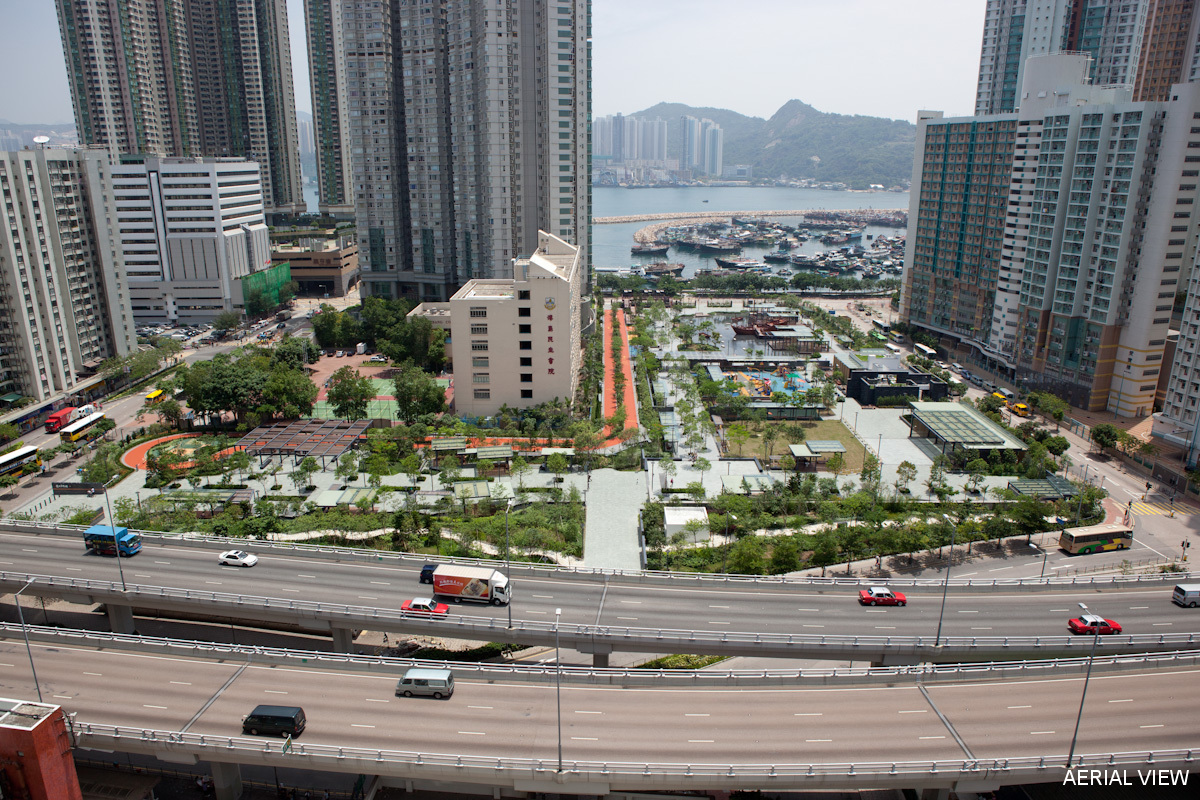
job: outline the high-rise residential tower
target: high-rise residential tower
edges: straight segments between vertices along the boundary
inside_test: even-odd
[[[446,301],[467,279],[512,276],[512,259],[535,251],[540,228],[580,247],[586,273],[590,244],[590,161],[589,138],[590,76],[590,0],[508,0],[498,3],[444,0],[416,3],[343,0],[343,12],[355,208],[364,294]]]
[[[1141,0],[1147,8],[1143,39],[1139,54],[1135,90],[1135,100],[1168,100],[1173,84],[1195,80],[1200,53],[1197,27],[1200,21],[1197,16],[1200,6],[1196,0]]]
[[[1023,83],[1025,63],[1029,57],[1064,52],[1082,52],[1091,56],[1089,79],[1095,85],[1132,85],[1136,77],[1148,6],[1155,0],[987,0],[976,103],[976,115],[1012,112],[1022,104],[1019,90]]]
[[[269,213],[296,213],[304,210],[300,172],[286,0],[56,0],[75,113],[82,143],[102,145],[114,156],[129,154],[169,156],[237,156],[260,162]]]
[[[1195,256],[1200,177],[1200,84],[1176,84],[1167,102],[1134,102],[1131,87],[1099,87],[1088,84],[1089,57],[1077,54],[1032,58],[1026,66],[1019,113],[952,119],[927,116],[919,121],[901,314],[906,321],[934,335],[959,361],[975,363],[1026,388],[1050,391],[1080,407],[1138,417],[1152,412],[1175,295]]]
[[[314,144],[316,153],[319,206],[321,213],[342,217],[352,217],[354,213],[353,185],[351,178],[350,138],[346,108],[347,97],[345,45],[343,38],[343,7],[346,0],[305,0],[304,6],[309,60],[309,73],[312,98]]]
[[[82,377],[91,375],[102,360],[136,351],[136,335],[123,262],[108,222],[117,207],[111,192],[99,191],[98,174],[109,157],[102,151],[37,149],[0,153],[0,192],[5,200],[0,209],[0,369],[0,395],[14,393],[40,401],[74,390]]]

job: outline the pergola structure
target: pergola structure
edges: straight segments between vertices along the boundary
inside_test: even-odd
[[[949,449],[957,448],[983,456],[993,450],[1015,450],[1019,459],[1027,448],[1025,444],[974,408],[963,404],[951,402],[910,402],[911,409],[909,438],[918,437],[929,437],[940,447],[943,454]]]
[[[289,456],[297,461],[310,456],[319,459],[323,470],[329,457],[336,460],[355,447],[365,436],[365,432],[373,424],[369,421],[356,421],[309,419],[260,427],[253,430],[242,440],[246,447],[246,452],[253,457]]]

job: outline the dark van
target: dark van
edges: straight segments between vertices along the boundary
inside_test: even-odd
[[[423,584],[433,584],[433,574],[439,565],[435,564],[425,564],[422,568],[419,579],[419,582]]]
[[[243,733],[252,735],[299,736],[306,727],[305,711],[299,707],[259,705],[242,722]]]

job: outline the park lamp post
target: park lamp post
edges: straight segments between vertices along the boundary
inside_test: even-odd
[[[1041,548],[1036,544],[1030,542],[1029,547],[1033,549],[1035,554],[1040,552],[1043,556],[1043,559],[1039,579],[1043,578],[1049,551],[1043,548]]]
[[[562,740],[561,691],[561,661],[559,651],[559,622],[561,614],[561,608],[555,608],[555,642],[556,686],[557,732],[557,752],[558,762],[557,771],[560,775],[563,771]]]
[[[508,628],[512,629],[512,613],[511,606],[512,592],[511,561],[509,531],[509,515],[515,503],[515,498],[510,498],[507,503],[505,514],[505,544],[506,574],[509,580],[509,599],[506,604],[508,619]]]
[[[123,573],[123,567],[121,563],[121,559],[120,544],[115,519],[113,515],[109,496],[106,485],[103,489],[107,511],[109,525],[114,541],[115,555],[118,567],[119,574],[123,592],[127,590],[126,582]],[[96,490],[92,488],[89,492],[89,497],[94,496]]]
[[[32,675],[38,697],[38,702],[43,702],[43,699],[34,664],[31,647],[21,605],[19,598],[20,594],[30,587],[34,582],[32,577],[23,587],[14,594],[14,600],[16,604],[20,623],[26,647]]]
[[[943,621],[948,589],[950,572],[952,568],[953,560],[953,549],[957,530],[957,526],[949,519],[948,515],[942,515],[951,524],[951,536],[949,548],[949,555],[946,574],[943,580],[943,594],[939,616],[937,631],[935,638],[935,647],[940,646],[940,637],[943,625]]]
[[[1096,650],[1100,634],[1100,626],[1095,624],[1093,642],[1089,657],[1081,699],[1074,731],[1066,764],[1066,768],[1070,770],[1072,765],[1085,701]],[[1088,607],[1083,603],[1078,603],[1079,608],[1087,613]]]

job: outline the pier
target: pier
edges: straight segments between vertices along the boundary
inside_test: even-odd
[[[826,227],[832,222],[840,224],[870,224],[903,227],[907,225],[907,209],[805,209],[799,210],[676,212],[604,217],[593,217],[592,224],[617,224],[635,222],[655,222],[639,230],[634,235],[635,242],[643,244],[655,242],[662,231],[675,224],[729,219],[734,216],[763,218],[774,217],[790,217],[811,218],[811,225]]]

